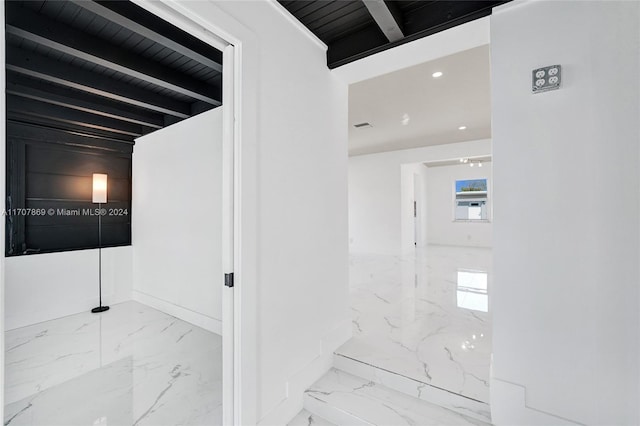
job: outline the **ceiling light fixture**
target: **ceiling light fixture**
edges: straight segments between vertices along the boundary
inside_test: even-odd
[[[436,73],[435,71],[432,75],[433,78],[438,78],[442,76],[443,74],[442,72],[438,71]]]
[[[464,130],[468,127],[464,126],[460,126],[459,125],[458,130]]]
[[[410,120],[410,116],[406,113],[404,115],[403,113],[402,119],[401,121],[402,125],[408,125]]]
[[[468,163],[470,167],[474,167],[477,163],[477,165],[480,169],[482,166],[482,160],[475,160],[466,158],[462,158],[461,157],[460,162],[466,164]]]

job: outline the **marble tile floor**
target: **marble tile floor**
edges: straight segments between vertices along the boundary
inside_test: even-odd
[[[305,408],[314,414],[318,414],[334,424],[344,426],[363,426],[367,425],[386,426],[463,426],[468,425],[489,426],[489,424],[393,390],[381,385],[336,369],[332,369],[305,392]]]
[[[433,245],[419,250],[412,256],[393,256],[352,254],[350,261],[350,302],[353,318],[353,338],[337,350],[336,354],[484,403],[489,403],[489,374],[491,351],[491,319],[489,294],[492,276],[492,249]]]
[[[101,314],[82,313],[9,331],[5,334],[5,425],[57,426],[92,425],[96,426],[145,425],[220,425],[222,418],[222,398],[221,337],[154,309],[135,302],[112,305],[110,310]]]
[[[336,426],[335,424],[328,421],[303,409],[298,415],[288,423],[288,426]]]
[[[381,385],[389,389],[394,390],[428,403],[433,404],[485,423],[491,423],[491,414],[489,404],[462,396],[389,371],[384,370],[335,353],[333,367],[337,369],[373,383]]]

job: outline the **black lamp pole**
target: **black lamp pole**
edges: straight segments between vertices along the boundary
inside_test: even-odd
[[[101,286],[101,280],[102,276],[101,269],[101,251],[102,241],[101,233],[102,235],[101,228],[101,220],[102,214],[101,203],[98,203],[99,209],[98,207],[99,233],[99,306],[92,309],[91,312],[94,313],[98,313],[103,312],[109,310],[109,306],[103,306],[101,297],[102,293]]]

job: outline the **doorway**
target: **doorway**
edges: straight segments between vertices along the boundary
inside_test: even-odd
[[[233,288],[223,286],[224,274],[234,273],[234,211],[234,169],[234,148],[237,144],[234,119],[234,101],[235,91],[233,64],[237,59],[233,46],[204,29],[201,25],[195,24],[193,20],[163,4],[143,5],[155,14],[193,34],[198,34],[200,39],[220,50],[226,59],[223,65],[225,76],[221,89],[225,105],[218,117],[220,135],[218,139],[219,149],[218,153],[220,164],[220,180],[215,192],[220,201],[220,222],[219,239],[215,242],[221,246],[216,250],[220,259],[220,271],[207,279],[219,286],[221,296],[218,301],[222,306],[221,311],[222,318],[218,320],[216,333],[223,335],[220,343],[224,348],[218,357],[219,371],[215,375],[219,376],[218,382],[220,403],[214,407],[208,406],[207,410],[219,412],[219,423],[233,423],[234,386],[233,349],[234,336],[233,317]],[[215,322],[205,324],[201,321],[203,316],[188,318],[195,311],[189,306],[183,306],[185,311],[175,312],[175,306],[187,305],[184,300],[179,303],[172,303],[165,297],[155,297],[153,303],[148,301],[149,308],[131,304],[121,306],[129,302],[113,303],[110,312],[106,312],[97,317],[90,317],[86,325],[78,324],[79,332],[86,333],[87,344],[92,347],[83,352],[94,352],[98,355],[96,368],[87,372],[77,370],[73,373],[74,377],[56,377],[43,390],[43,386],[35,385],[36,392],[41,392],[76,381],[79,377],[90,378],[85,374],[102,375],[106,374],[112,379],[119,378],[118,386],[123,387],[133,386],[132,382],[146,375],[149,364],[137,364],[135,357],[128,356],[120,357],[113,354],[126,352],[132,345],[124,343],[117,344],[118,333],[123,330],[126,334],[120,338],[138,339],[141,334],[155,327],[154,322],[159,326],[163,323],[160,329],[154,331],[156,335],[179,332],[174,341],[184,343],[198,335],[211,336],[205,328],[216,328]],[[122,282],[122,276],[127,274],[127,262],[132,265],[127,253],[114,253],[114,249],[101,247],[97,249],[105,254],[111,251],[104,259],[102,279],[111,279],[115,282]],[[159,406],[158,401],[147,401],[149,404],[140,399],[137,407],[132,405],[122,410],[125,415],[130,411],[132,418],[123,422],[139,424],[150,421],[148,416],[158,411]],[[28,342],[43,341],[49,338],[49,329],[40,330],[31,336],[28,332],[20,336],[7,336],[3,326],[3,341],[9,344],[9,338],[16,338],[16,345],[5,345],[5,349],[14,351],[29,346]],[[175,367],[168,370],[169,379],[166,383],[169,387],[158,388],[158,398],[179,387],[181,379],[190,376],[183,365],[176,362]],[[20,424],[19,418],[36,421],[32,402],[28,400],[27,408],[4,412],[5,421],[10,421],[15,424]],[[85,264],[86,273],[91,275],[95,262],[92,255],[94,251],[74,251],[79,256],[86,255],[86,261],[71,261],[72,266],[80,263]],[[115,332],[108,323],[124,312],[125,316],[120,316],[128,325],[139,324],[140,326],[130,330],[124,330],[119,326]],[[70,354],[64,353],[51,355],[56,359],[69,361],[69,368],[74,369],[78,364],[71,361],[83,351]],[[108,424],[118,420],[94,416],[93,424]],[[3,267],[3,273],[8,286],[15,275]],[[150,322],[135,320],[125,320],[127,314],[145,318],[151,318]],[[59,258],[66,253],[52,253],[51,257],[57,257],[51,262],[60,266]],[[102,367],[117,371],[133,373],[134,374],[112,375]],[[31,254],[30,260],[43,259],[50,255],[43,253],[36,256]],[[206,110],[205,106],[201,105],[191,111],[196,114]],[[6,390],[10,378],[7,374],[3,384]],[[39,401],[46,399],[44,393],[37,393]],[[63,275],[69,272],[62,269],[55,272]],[[178,318],[175,322],[169,319],[166,314]],[[46,273],[47,267],[34,268]],[[164,121],[163,125],[173,124],[172,120]],[[150,395],[154,393],[148,389],[143,393]],[[111,346],[113,350],[108,353],[104,351]],[[151,365],[155,362],[158,368],[158,360],[151,360]],[[61,325],[56,323],[50,325],[54,328]],[[13,362],[8,357],[2,359],[8,362]],[[144,214],[139,207],[138,215]],[[142,137],[153,137],[153,133]],[[26,399],[33,394],[25,394]],[[68,316],[62,320],[70,321]],[[142,357],[151,356],[149,352]],[[222,377],[223,371],[229,373]],[[21,401],[16,397],[13,402]],[[120,265],[114,270],[114,264]],[[211,406],[211,400],[205,403]],[[48,124],[40,121],[40,125]],[[140,343],[146,341],[142,337]],[[224,421],[222,413],[224,405]],[[157,385],[163,384],[162,379]],[[84,418],[81,423],[87,423]],[[61,96],[62,91],[56,94]],[[142,405],[147,405],[145,410]],[[168,231],[164,227],[163,232]],[[176,258],[175,253],[171,257]]]
[[[491,158],[489,47],[485,45],[466,50],[354,84],[350,88],[350,156],[349,160],[350,234],[350,300],[353,317],[353,338],[337,351],[337,365],[342,370],[383,384],[396,390],[485,421],[489,421],[491,342],[490,291],[492,276],[490,200]],[[485,181],[483,190],[457,189],[456,181]],[[469,204],[466,218],[456,216],[457,206],[462,200]],[[369,127],[356,125],[369,122]]]

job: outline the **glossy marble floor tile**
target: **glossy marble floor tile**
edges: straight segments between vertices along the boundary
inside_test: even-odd
[[[353,338],[339,349],[336,353],[415,380],[483,402],[489,403],[489,371],[491,351],[491,321],[489,292],[491,287],[492,249],[443,246],[428,246],[410,257],[351,254],[350,269],[350,300],[353,318]]]
[[[373,425],[380,426],[460,426],[469,425],[488,426],[488,424],[441,407],[390,389],[380,384],[372,382],[336,369],[332,369],[305,392],[305,407],[314,406],[313,411],[336,424],[347,426]]]
[[[110,310],[101,314],[82,313],[6,332],[5,411],[5,425],[70,425],[221,425],[222,396],[221,377],[221,337],[188,323],[136,302],[128,302],[112,306]]]
[[[303,409],[293,420],[287,426],[336,426],[335,424],[328,421]]]
[[[491,416],[489,404],[462,396],[405,376],[372,366],[342,355],[335,354],[333,367],[337,369],[373,383],[379,384],[385,387],[455,412],[482,422],[491,423]]]

